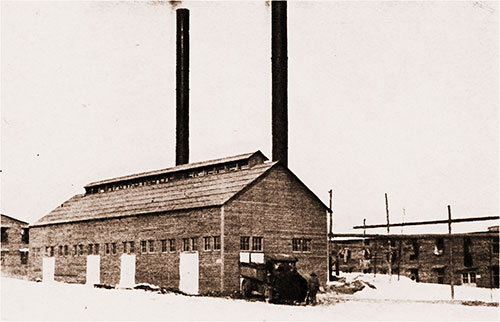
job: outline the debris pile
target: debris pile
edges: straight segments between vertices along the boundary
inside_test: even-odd
[[[370,282],[359,279],[359,276],[358,276],[351,280],[353,281],[349,281],[344,277],[338,278],[336,281],[332,282],[327,286],[326,291],[328,293],[334,292],[337,294],[353,294],[364,289],[367,286],[373,289],[377,288],[372,284]]]

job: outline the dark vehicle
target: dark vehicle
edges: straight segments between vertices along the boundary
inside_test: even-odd
[[[306,279],[297,272],[296,267],[297,258],[287,255],[266,255],[264,259],[264,263],[246,262],[239,262],[241,279],[240,290],[242,295],[247,298],[255,297],[265,299],[272,303],[276,303],[291,304],[304,302],[307,295],[308,286]]]

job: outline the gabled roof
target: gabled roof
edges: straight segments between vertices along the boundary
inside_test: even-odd
[[[128,180],[139,180],[160,175],[188,170],[192,174],[196,173],[204,175],[190,176],[180,176],[173,180],[157,181],[153,184],[131,185],[123,189],[113,189],[100,192],[81,194],[75,195],[32,225],[38,226],[83,221],[105,219],[192,209],[208,207],[221,206],[235,198],[261,179],[273,168],[278,165],[283,166],[278,162],[263,162],[268,159],[259,151],[257,152],[203,162],[193,163],[165,169],[100,181],[89,184],[84,188],[106,185],[115,185]],[[326,209],[329,208],[287,168],[282,167],[306,189],[308,193]],[[223,171],[201,171],[207,169],[238,161],[239,167],[225,167]]]
[[[245,168],[195,177],[174,180],[158,184],[137,186],[124,189],[100,193],[80,194],[74,196],[32,225],[33,226],[99,219],[103,219],[153,213],[165,212],[215,206],[221,206],[246,187],[273,167],[278,162],[267,162]],[[233,158],[219,159],[225,161]],[[209,164],[216,164],[212,160]],[[180,166],[184,168],[190,165]],[[205,165],[209,163],[199,163]],[[190,168],[194,167],[192,163]]]
[[[6,226],[3,223],[4,220],[10,221],[9,220],[17,222],[22,226],[28,226],[28,223],[23,221],[7,215],[3,214],[1,214],[2,226]]]

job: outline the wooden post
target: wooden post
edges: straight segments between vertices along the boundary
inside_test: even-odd
[[[493,243],[492,243],[490,248],[489,249],[489,265],[490,265],[489,269],[489,273],[490,291],[490,300],[493,301],[493,287],[492,274],[493,260],[492,261],[493,255]]]
[[[448,223],[449,243],[450,250],[449,263],[449,272],[450,278],[451,294],[451,298],[453,301],[454,297],[454,280],[453,253],[453,244],[451,234],[452,230],[451,223],[452,223],[451,216],[451,206],[449,205],[447,206],[448,210]]]
[[[386,211],[387,227],[387,234],[391,233],[390,232],[390,227],[389,214],[388,197],[387,193],[385,193],[385,199]]]
[[[333,204],[333,191],[331,188],[329,191],[329,200],[330,216],[329,225],[330,235],[333,231],[333,208],[332,210]]]
[[[329,261],[328,264],[328,280],[332,282],[333,272],[333,256],[331,244],[331,236],[333,232],[333,218],[332,201],[333,195],[332,197],[333,192],[331,188],[329,191],[329,232],[327,242],[327,249]]]
[[[363,227],[366,227],[366,218],[363,218]],[[366,228],[364,228],[363,231],[363,235],[366,235]]]
[[[399,245],[398,262],[398,282],[400,279],[401,262],[402,250],[402,240],[399,241]]]
[[[388,263],[388,272],[391,277],[392,275],[392,252],[391,241],[389,237],[388,239],[388,257],[387,255]],[[389,236],[390,232],[390,224],[389,213],[388,196],[386,192],[385,194],[386,216],[387,224],[387,233]]]
[[[403,208],[403,214],[402,221],[403,225],[401,227],[401,235],[403,233],[403,229],[405,214],[405,208]]]

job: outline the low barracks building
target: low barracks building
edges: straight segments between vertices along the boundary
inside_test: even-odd
[[[211,161],[181,165],[171,168],[96,182],[85,186],[85,194],[75,195],[30,227],[30,278],[65,282],[132,286],[136,283],[148,283],[167,288],[179,289],[189,293],[206,293],[228,294],[238,291],[240,286],[239,261],[264,261],[264,254],[289,254],[298,258],[297,268],[301,274],[306,275],[314,271],[323,283],[327,280],[327,207],[288,169],[279,162],[269,162],[261,152],[252,153]]]
[[[417,234],[413,235],[397,234],[373,236],[362,238],[343,239],[342,237],[331,239],[331,252],[339,271],[350,272],[380,273],[385,274],[390,272],[407,276],[418,282],[446,284],[451,284],[451,277],[454,285],[469,285],[488,288],[499,288],[499,236],[498,225],[487,231],[477,232],[445,234]]]
[[[28,252],[29,234],[28,223],[1,213],[0,225],[1,227],[1,253],[0,258],[2,275],[22,278],[27,276],[28,268]]]

